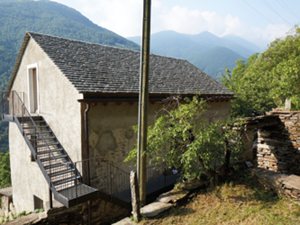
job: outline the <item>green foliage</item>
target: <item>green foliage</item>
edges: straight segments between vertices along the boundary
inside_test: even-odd
[[[10,163],[9,152],[5,153],[0,153],[0,188],[3,188],[11,186],[10,166]]]
[[[204,115],[209,105],[202,99],[199,100],[199,96],[195,96],[191,101],[188,97],[184,99],[186,104],[180,104],[179,100],[168,108],[164,108],[165,113],[158,118],[153,126],[149,126],[148,131],[148,142],[146,155],[150,160],[150,164],[153,162],[157,166],[164,166],[167,168],[181,168],[185,178],[200,178],[201,173],[205,173],[211,178],[216,171],[216,162],[224,164],[225,160],[224,153],[230,151],[233,158],[238,155],[241,148],[239,135],[226,125],[229,123],[218,121],[215,123],[208,124]],[[137,152],[136,148],[129,153],[125,161],[135,161]]]
[[[292,109],[296,110],[300,110],[300,90],[298,87],[300,83],[300,71],[299,67],[300,59],[300,28],[296,25],[285,38],[277,39],[269,45],[269,48],[264,52],[260,54],[255,54],[248,58],[248,62],[246,63],[242,60],[237,61],[236,66],[232,71],[227,69],[222,79],[222,83],[236,94],[237,99],[232,102],[232,114],[234,117],[247,116],[251,116],[253,110],[260,114],[270,110],[275,107],[282,107],[286,98],[292,99]]]
[[[245,71],[254,64],[258,57],[258,53],[248,58],[248,62],[246,64],[244,60],[238,60],[236,63],[236,67],[231,72],[226,66],[225,74],[222,79],[222,84],[233,92],[234,92],[237,99],[231,100],[231,116],[234,118],[249,116],[251,116],[254,111],[258,113],[258,114],[262,114],[266,111],[270,110],[275,105],[269,95],[268,89],[266,87],[269,82],[265,82],[266,77],[258,75],[254,77],[255,76],[245,76]]]

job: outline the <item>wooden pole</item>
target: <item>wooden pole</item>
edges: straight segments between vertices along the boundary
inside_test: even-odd
[[[146,157],[143,153],[146,151],[147,143],[147,130],[148,110],[149,94],[148,95],[149,68],[150,41],[151,4],[151,0],[144,0],[143,11],[143,29],[142,38],[140,66],[140,80],[139,103],[138,131],[138,157],[137,162],[138,170],[137,168],[138,174],[138,180],[140,188],[140,199],[141,205],[146,205]]]
[[[131,170],[130,177],[131,192],[132,202],[132,208],[134,220],[135,222],[139,222],[140,220],[140,208],[139,193],[139,189],[138,185],[137,176],[136,172],[132,171]]]

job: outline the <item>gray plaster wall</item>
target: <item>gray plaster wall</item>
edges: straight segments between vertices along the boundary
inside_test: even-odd
[[[73,161],[81,160],[81,120],[80,105],[76,100],[82,97],[54,64],[36,43],[32,38],[28,44],[26,49],[18,72],[12,87],[12,90],[19,92],[24,92],[24,102],[28,109],[28,87],[27,66],[36,63],[38,72],[38,83],[39,113],[48,123],[60,142],[66,150]],[[12,183],[13,189],[13,202],[20,211],[25,210],[30,211],[34,209],[33,200],[33,195],[35,195],[44,201],[44,207],[49,206],[49,187],[36,162],[31,162],[30,157],[31,153],[17,127],[14,123],[10,123],[9,128],[9,139]],[[60,203],[54,201],[54,205],[60,205]]]
[[[131,127],[138,124],[138,105],[136,102],[131,105],[127,102],[123,102],[120,106],[114,102],[110,102],[105,106],[101,103],[99,103],[95,106],[91,106],[88,116],[89,130],[89,144],[90,158],[94,157],[98,157],[109,162],[113,165],[127,172],[129,172],[135,168],[133,163],[126,163],[122,161],[127,157],[130,150],[134,148],[137,141],[137,135]],[[215,122],[218,120],[223,120],[230,115],[230,102],[210,102],[208,110],[202,116],[207,118],[207,122]],[[149,104],[148,121],[148,125],[154,124],[155,119],[163,105],[158,102],[154,104]]]

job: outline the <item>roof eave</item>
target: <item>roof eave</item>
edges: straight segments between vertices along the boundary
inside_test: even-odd
[[[10,92],[15,78],[19,69],[22,59],[28,43],[30,39],[30,36],[28,32],[27,31],[24,37],[23,42],[19,51],[15,64],[13,68],[13,70],[7,85],[5,92]]]

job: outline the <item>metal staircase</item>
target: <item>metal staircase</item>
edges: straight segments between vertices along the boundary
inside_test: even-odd
[[[70,207],[94,198],[98,198],[99,193],[98,189],[89,186],[84,183],[82,176],[64,149],[47,123],[42,116],[31,116],[17,92],[12,91],[8,97],[9,101],[7,101],[9,105],[8,109],[9,113],[5,114],[5,106],[2,99],[2,118],[4,121],[15,122],[18,127],[32,154],[32,160],[36,161],[48,184],[53,194],[55,199],[67,207]]]

